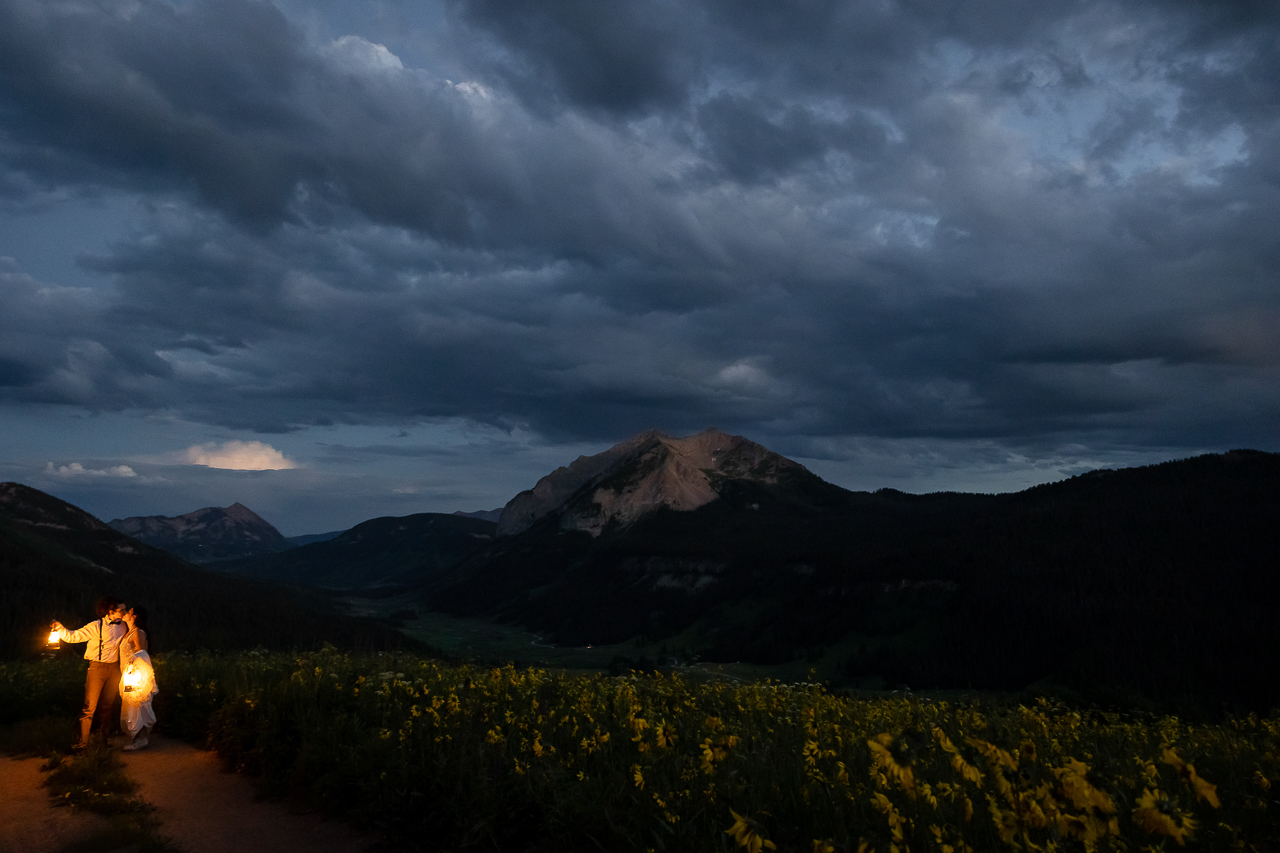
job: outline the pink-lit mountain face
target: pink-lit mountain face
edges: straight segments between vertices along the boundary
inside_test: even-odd
[[[207,507],[176,517],[152,516],[117,519],[108,522],[111,528],[160,549],[197,563],[254,556],[287,550],[292,546],[278,530],[255,513],[237,502],[226,508]]]
[[[499,536],[519,534],[548,516],[556,517],[561,530],[581,530],[597,536],[610,524],[627,527],[660,507],[679,512],[693,511],[718,499],[724,483],[743,480],[765,484],[775,484],[782,473],[809,474],[802,466],[742,437],[711,429],[692,436],[677,439],[657,431],[644,432],[599,454],[582,457],[540,479],[534,488],[520,493],[504,507],[498,529]]]

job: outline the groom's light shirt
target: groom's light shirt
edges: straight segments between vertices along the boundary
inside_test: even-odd
[[[112,624],[105,617],[87,624],[75,632],[64,628],[60,633],[61,642],[77,643],[86,642],[84,657],[88,661],[114,662],[118,660],[120,643],[128,630],[123,623]]]

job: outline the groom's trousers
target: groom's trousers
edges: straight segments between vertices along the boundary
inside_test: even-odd
[[[91,661],[86,679],[84,704],[80,721],[80,743],[87,744],[95,712],[100,716],[99,731],[104,738],[109,734],[112,711],[118,697],[121,672],[118,661],[110,662]]]

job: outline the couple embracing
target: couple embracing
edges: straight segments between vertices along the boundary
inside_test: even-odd
[[[129,751],[145,748],[155,718],[151,701],[157,690],[147,642],[147,611],[128,607],[123,601],[107,596],[97,603],[97,619],[72,632],[56,621],[50,626],[63,643],[87,643],[84,658],[89,662],[77,749],[86,748],[95,713],[99,718],[99,731],[105,738],[109,725],[110,713],[118,696],[122,699],[120,727],[130,740],[122,749]]]

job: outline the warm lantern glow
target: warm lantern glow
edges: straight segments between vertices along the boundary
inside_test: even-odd
[[[59,635],[56,629],[50,631],[47,643],[47,647],[53,649],[60,649],[60,640]]]
[[[131,666],[123,673],[123,683],[125,692],[133,692],[142,685],[144,678],[142,672],[136,667]]]

